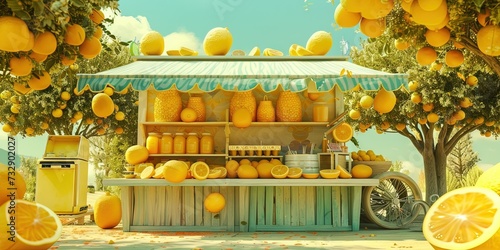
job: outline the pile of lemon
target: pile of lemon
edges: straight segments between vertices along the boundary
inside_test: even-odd
[[[305,47],[298,44],[292,44],[289,49],[289,56],[319,56],[326,55],[333,45],[333,40],[331,34],[325,31],[317,31],[310,36],[305,46]],[[206,35],[203,42],[203,49],[206,55],[211,56],[224,56],[230,52],[233,42],[233,38],[231,33],[228,28],[217,27],[210,30]],[[162,55],[164,52],[165,44],[163,36],[158,31],[150,31],[141,38],[139,47],[140,51],[143,55]],[[197,56],[199,52],[191,48],[181,46],[179,49],[171,50],[167,50],[166,53],[169,56]],[[262,52],[262,56],[283,56],[284,52],[270,48],[265,48]],[[250,56],[261,56],[261,51],[259,47],[255,47],[247,54]],[[232,56],[245,56],[245,51],[237,49],[233,51]]]
[[[358,150],[357,152],[355,151],[351,152],[351,157],[353,161],[386,161],[384,157],[381,155],[376,155],[373,150],[366,150],[368,151],[362,150]]]

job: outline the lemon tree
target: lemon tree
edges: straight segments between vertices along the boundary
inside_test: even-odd
[[[364,132],[371,128],[381,134],[388,133],[397,133],[409,139],[423,159],[426,184],[427,195],[437,194],[442,195],[447,191],[446,184],[446,159],[460,139],[472,132],[478,130],[484,137],[497,136],[500,132],[500,114],[498,110],[500,94],[500,81],[498,76],[481,57],[469,52],[464,52],[466,59],[460,67],[450,67],[446,65],[443,57],[434,63],[442,64],[439,68],[434,65],[422,66],[415,57],[418,47],[410,47],[403,51],[397,49],[394,43],[389,42],[393,39],[393,34],[387,32],[380,37],[363,42],[362,47],[351,49],[351,56],[354,62],[363,66],[392,73],[408,73],[410,83],[408,87],[393,91],[396,101],[395,106],[388,112],[380,113],[373,107],[366,109],[362,107],[360,101],[364,96],[369,95],[375,98],[377,91],[352,90],[345,93],[345,110],[357,110],[360,114],[352,118],[348,116],[347,120],[357,131]],[[469,75],[473,75],[477,80],[468,85],[467,80]]]

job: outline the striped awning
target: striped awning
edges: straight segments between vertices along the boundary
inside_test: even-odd
[[[259,87],[266,92],[273,91],[280,87],[284,90],[290,90],[296,92],[308,89],[312,91],[329,91],[337,85],[343,91],[349,90],[359,85],[366,90],[378,90],[381,85],[388,90],[395,90],[403,86],[407,86],[408,79],[406,74],[391,74],[363,67],[350,62],[344,57],[266,57],[262,56],[252,57],[248,56],[244,57],[225,56],[221,57],[207,56],[182,57],[165,56],[139,56],[133,63],[95,74],[79,74],[78,90],[83,90],[87,84],[91,91],[100,92],[108,85],[113,86],[117,92],[130,86],[135,90],[146,90],[152,86],[157,90],[164,90],[175,88],[182,92],[197,91],[209,92],[219,89],[230,91],[245,91]]]

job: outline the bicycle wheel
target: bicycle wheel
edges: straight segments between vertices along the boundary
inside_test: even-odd
[[[379,186],[372,186],[364,187],[362,197],[362,207],[367,218],[372,222],[383,228],[390,229],[399,229],[413,222],[420,212],[420,207],[413,209],[413,201],[422,199],[422,194],[416,183],[407,175],[397,172],[385,172],[376,176],[380,181]]]

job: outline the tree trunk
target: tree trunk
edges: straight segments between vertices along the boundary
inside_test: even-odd
[[[430,202],[430,197],[435,194],[441,196],[447,192],[446,181],[446,160],[447,156],[443,148],[438,145],[435,149],[433,145],[432,147],[425,147],[423,152],[423,156],[425,177],[425,186],[426,184],[425,201]]]

